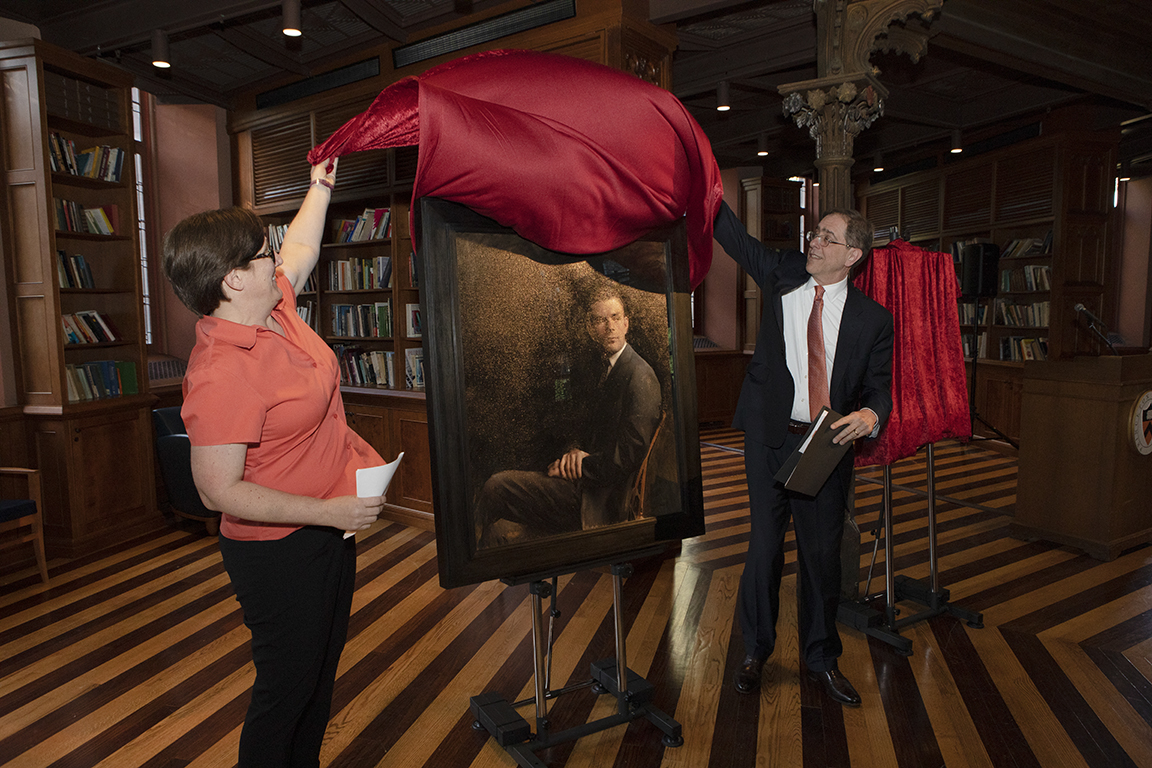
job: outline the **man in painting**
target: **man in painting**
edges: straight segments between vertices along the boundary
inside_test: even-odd
[[[583,416],[576,421],[565,450],[542,471],[505,470],[490,476],[477,498],[476,515],[481,548],[599,527],[627,520],[635,477],[647,454],[661,417],[661,387],[651,366],[627,342],[629,320],[623,297],[616,284],[604,279],[584,288],[584,327],[596,352],[596,369],[588,372],[587,383],[573,392]]]

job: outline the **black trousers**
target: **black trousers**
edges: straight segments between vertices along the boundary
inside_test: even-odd
[[[842,646],[836,624],[841,572],[840,548],[847,495],[840,473],[836,470],[815,497],[793,493],[774,480],[774,475],[803,439],[801,435],[788,434],[781,448],[773,449],[751,440],[745,440],[745,462],[749,491],[751,528],[748,552],[739,590],[737,611],[747,654],[758,653],[766,657],[774,651],[780,600],[779,594],[784,560],[784,542],[789,519],[793,522],[798,553],[798,616],[801,656],[809,670],[826,671],[836,667]]]
[[[257,675],[240,740],[239,761],[240,768],[316,768],[329,716],[338,663],[346,638],[355,580],[356,559],[355,538],[344,539],[342,531],[324,527],[306,527],[278,541],[236,541],[220,536],[223,560],[243,610],[245,624],[252,633],[252,654]]]

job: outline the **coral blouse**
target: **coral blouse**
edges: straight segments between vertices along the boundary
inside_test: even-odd
[[[276,278],[284,296],[271,313],[285,332],[285,336],[263,327],[244,325],[208,316],[197,322],[195,343],[184,380],[182,415],[192,446],[247,444],[243,480],[288,493],[323,499],[356,494],[355,470],[383,463],[376,451],[347,426],[339,384],[339,371],[334,353],[298,315],[292,283],[280,272]],[[283,538],[302,526],[249,521],[224,513],[219,532],[234,540],[273,540]]]

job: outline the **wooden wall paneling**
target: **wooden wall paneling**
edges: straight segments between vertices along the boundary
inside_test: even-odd
[[[1000,225],[1029,220],[1051,218],[1054,214],[1057,201],[1056,192],[1056,147],[1050,144],[1027,151],[1006,155],[996,163],[994,217],[995,222]]]
[[[990,160],[944,173],[943,184],[943,230],[970,230],[988,227],[991,222],[993,170]]]
[[[883,191],[879,191],[865,196],[861,212],[866,216],[876,229],[884,229],[900,225],[900,188],[892,188]]]
[[[394,483],[394,489],[389,492],[389,506],[393,513],[392,518],[409,525],[427,530],[434,530],[433,499],[433,488],[428,420],[423,400],[406,407],[396,408],[390,411],[391,429],[405,451],[405,457],[398,468]],[[392,455],[386,459],[395,459]]]
[[[909,240],[922,240],[936,236],[940,233],[941,215],[941,192],[939,179],[929,178],[904,187],[900,190],[901,212],[899,227],[902,234]]]

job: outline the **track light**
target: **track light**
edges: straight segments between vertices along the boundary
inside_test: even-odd
[[[874,159],[874,163],[873,172],[878,173],[884,171],[884,166],[882,153],[876,153]]]
[[[950,152],[954,154],[958,154],[963,152],[962,137],[961,129],[953,129],[951,135],[951,147]]]
[[[171,64],[170,61],[169,46],[167,34],[163,30],[157,29],[152,32],[151,52],[152,50],[152,63],[154,67],[165,69],[170,68]]]
[[[720,81],[717,87],[717,111],[728,111],[731,107],[729,97],[729,86],[727,81]]]
[[[766,133],[760,133],[758,137],[758,146],[757,155],[762,157],[769,155],[768,146],[768,137]]]
[[[291,37],[298,37],[302,35],[301,26],[301,9],[300,0],[283,0],[282,5],[282,30],[284,35]]]

